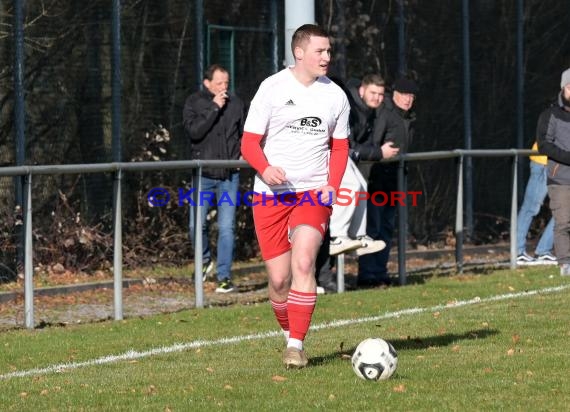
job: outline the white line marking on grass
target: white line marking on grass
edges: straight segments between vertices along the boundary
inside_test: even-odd
[[[58,373],[79,368],[131,360],[169,353],[181,352],[186,350],[204,347],[230,344],[275,337],[282,336],[282,331],[270,331],[261,333],[223,338],[215,340],[200,340],[156,348],[141,352],[133,350],[117,355],[111,355],[91,360],[80,362],[64,363],[45,367],[13,372],[0,375],[0,380],[8,380],[14,378],[42,375],[53,373]],[[351,319],[338,320],[314,325],[310,329],[314,331],[394,318],[406,315],[410,315],[455,308],[482,303],[513,299],[530,296],[560,292],[570,288],[570,284],[530,291],[498,295],[482,299],[478,297],[462,301],[456,301],[448,304],[422,308],[410,308],[375,316]]]
[[[560,292],[570,288],[570,284],[554,287],[544,288],[544,289],[498,295],[482,299],[478,297],[473,298],[469,300],[451,302],[444,305],[439,305],[427,308],[411,308],[393,312],[389,312],[383,315],[379,315],[355,319],[347,319],[328,322],[317,325],[311,327],[311,330],[319,330],[369,322],[399,317],[405,315],[410,315],[428,312],[440,311],[445,309],[449,309],[482,303],[491,302],[530,296]]]

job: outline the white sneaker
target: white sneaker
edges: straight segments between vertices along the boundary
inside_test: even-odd
[[[329,255],[337,255],[346,252],[354,250],[362,247],[362,241],[352,239],[346,236],[338,236],[331,239],[329,250]]]
[[[367,235],[358,238],[361,243],[361,247],[356,250],[356,255],[360,256],[381,251],[386,247],[386,243],[381,240],[375,240]]]

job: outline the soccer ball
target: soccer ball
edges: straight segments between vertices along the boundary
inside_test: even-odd
[[[384,380],[390,378],[396,370],[398,361],[397,354],[393,346],[388,342],[380,338],[368,338],[359,343],[352,357],[352,367],[357,376],[365,380]]]

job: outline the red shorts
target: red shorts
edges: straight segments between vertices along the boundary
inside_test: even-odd
[[[318,230],[323,238],[331,216],[332,206],[321,205],[313,191],[291,193],[276,196],[261,194],[254,194],[252,201],[255,228],[263,260],[269,260],[291,250],[290,235],[295,228],[300,225],[308,225]]]

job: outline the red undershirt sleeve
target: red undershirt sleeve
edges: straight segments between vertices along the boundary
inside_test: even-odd
[[[248,132],[244,132],[241,141],[241,152],[244,159],[261,175],[269,165],[270,166],[261,147],[261,140],[263,139],[263,135],[256,134]]]
[[[331,152],[329,164],[329,179],[328,184],[338,191],[344,174],[347,162],[349,149],[348,139],[340,139],[330,138],[330,148]]]

